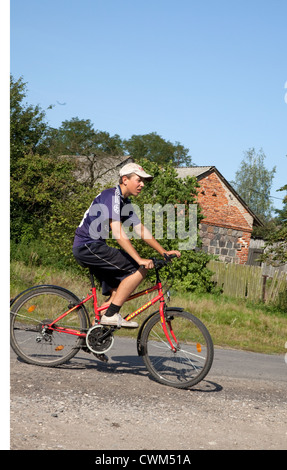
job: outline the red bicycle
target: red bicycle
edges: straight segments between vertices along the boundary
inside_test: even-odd
[[[40,285],[32,287],[22,292],[11,301],[11,347],[22,360],[30,364],[49,367],[55,367],[68,361],[81,350],[99,355],[103,355],[113,347],[115,333],[119,329],[114,326],[108,327],[100,324],[101,312],[108,307],[97,307],[97,294],[93,275],[90,271],[91,293],[81,300],[74,294],[65,288],[53,285]],[[212,339],[205,325],[196,317],[182,308],[168,307],[165,298],[169,299],[169,289],[164,292],[159,273],[160,269],[170,263],[170,257],[166,259],[153,259],[156,275],[156,285],[129,296],[129,300],[157,291],[157,295],[133,312],[124,318],[128,321],[135,318],[148,308],[159,302],[159,309],[147,317],[139,328],[137,339],[137,350],[152,377],[162,384],[179,388],[185,388],[193,386],[202,380],[208,373],[212,365],[214,352]],[[94,325],[92,325],[85,305],[89,301],[93,302]]]

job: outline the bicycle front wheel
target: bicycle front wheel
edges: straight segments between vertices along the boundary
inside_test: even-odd
[[[201,381],[208,373],[212,365],[214,352],[213,343],[210,335],[204,324],[196,317],[190,313],[183,311],[170,309],[167,313],[167,329],[176,351],[173,351],[163,330],[159,312],[151,317],[143,331],[141,341],[141,353],[146,366],[151,375],[159,382],[166,385],[178,388],[187,388],[193,386]]]
[[[85,331],[87,328],[87,319],[84,311],[80,308],[73,311],[56,322],[56,327],[64,328],[62,332],[46,327],[80,301],[73,294],[66,290],[56,286],[42,286],[31,290],[24,294],[12,304],[10,315],[10,336],[11,346],[15,353],[25,362],[36,365],[53,367],[65,363],[77,353],[84,341],[81,337],[77,336],[77,331]]]

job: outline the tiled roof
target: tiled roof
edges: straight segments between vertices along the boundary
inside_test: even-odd
[[[217,169],[215,166],[195,166],[193,167],[177,167],[176,170],[180,178],[191,177],[195,177],[199,180],[206,174],[210,173],[214,171],[234,195],[241,203],[252,216],[254,218],[255,224],[259,226],[263,226],[263,223],[257,216],[242,199],[236,191]]]
[[[213,166],[197,166],[193,167],[177,167],[176,170],[180,178],[184,178],[190,176],[188,177],[193,177],[193,176],[197,177],[213,168]]]

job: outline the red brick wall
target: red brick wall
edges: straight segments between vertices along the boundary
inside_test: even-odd
[[[227,262],[233,262],[243,264],[247,263],[249,245],[252,231],[253,221],[251,216],[245,208],[218,176],[215,172],[214,172],[199,181],[200,187],[198,190],[198,202],[205,218],[201,222],[201,228],[200,230],[204,249],[210,253],[218,255],[221,260]]]
[[[241,238],[240,236],[237,243],[241,245],[241,248],[238,250],[237,251],[236,255],[239,259],[239,264],[244,264],[246,263],[248,258],[248,254],[251,236],[251,232],[244,232]]]
[[[200,187],[198,190],[198,202],[202,209],[202,211],[205,217],[204,222],[207,223],[242,230],[252,231],[252,221],[247,221],[250,217],[248,212],[238,201],[223,183],[215,172],[214,172],[199,181]]]

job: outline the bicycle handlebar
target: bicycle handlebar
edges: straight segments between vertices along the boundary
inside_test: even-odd
[[[164,254],[164,258],[166,259],[151,258],[154,264],[154,268],[157,269],[159,269],[171,262],[172,257],[173,258],[177,258],[177,255],[175,254],[170,255]]]
[[[153,261],[154,265],[154,268],[157,270],[161,269],[161,268],[169,263],[171,263],[171,259],[173,258],[177,258],[177,255],[175,254],[167,255],[165,252],[163,255],[165,259],[151,258],[149,258]],[[197,247],[193,249],[194,252],[198,252],[202,251]],[[145,266],[140,266],[143,267]]]
[[[177,257],[177,255],[173,254],[172,255],[168,255],[164,254],[164,258],[166,259],[162,259],[154,258],[155,257],[150,258],[153,262],[154,263],[154,267],[155,269],[159,269],[171,262],[171,259]],[[144,267],[144,265],[140,265],[140,267]]]

